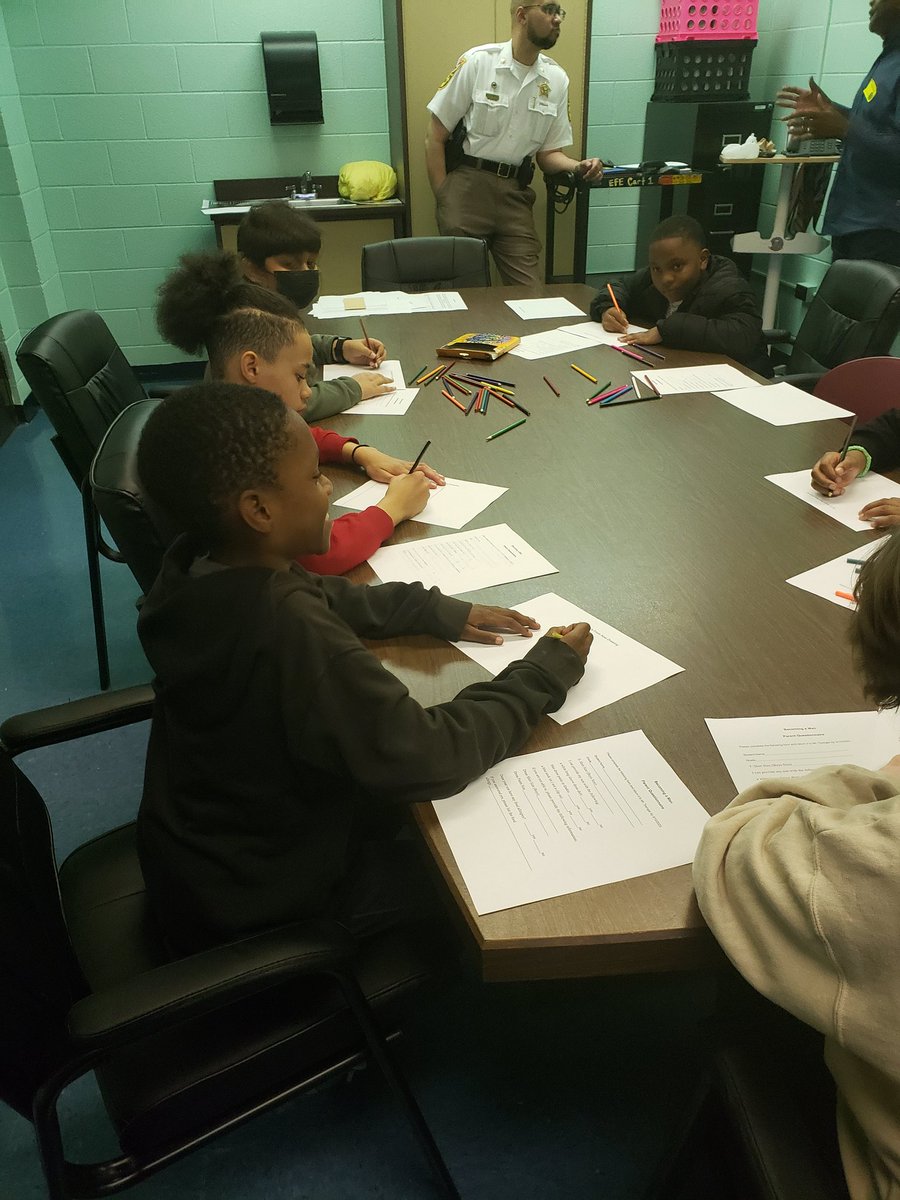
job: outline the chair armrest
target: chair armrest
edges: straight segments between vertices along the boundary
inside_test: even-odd
[[[763,339],[766,344],[775,344],[780,343],[793,344],[794,340],[794,336],[790,331],[783,329],[764,329],[762,332]]]
[[[308,921],[282,927],[168,963],[101,992],[94,993],[77,1002],[70,1011],[68,1021],[69,1033],[78,1050],[85,1052],[109,1051],[175,1024],[198,1017],[272,987],[300,977],[332,972],[347,964],[356,952],[356,941],[342,926],[333,922]]]
[[[0,726],[0,741],[12,755],[141,722],[151,717],[154,695],[150,685],[142,685],[104,693],[9,717]]]
[[[815,372],[780,375],[776,376],[776,382],[784,382],[789,383],[798,388],[811,392],[816,384],[823,376],[827,372],[823,371]]]

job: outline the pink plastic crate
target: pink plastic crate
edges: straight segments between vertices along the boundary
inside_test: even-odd
[[[662,0],[659,34],[656,42],[679,42],[697,40],[730,40],[755,38],[759,0],[666,0]]]

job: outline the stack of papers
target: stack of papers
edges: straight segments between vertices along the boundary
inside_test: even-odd
[[[424,509],[412,519],[454,529],[461,529],[508,489],[502,487],[459,480],[447,477],[444,486],[434,488]],[[358,511],[379,503],[387,493],[388,485],[370,480],[335,502],[335,506],[342,507]]]
[[[552,627],[584,622],[590,624],[594,639],[582,680],[569,691],[566,701],[558,711],[549,715],[560,724],[565,724],[679,673],[684,669],[554,593],[549,593],[534,599],[508,605],[540,622],[542,634]],[[495,676],[513,662],[523,657],[535,641],[509,634],[501,645],[459,642],[457,647]]]
[[[780,426],[844,417],[852,415],[850,411],[816,397],[786,382],[767,385],[757,385],[714,393],[728,403],[773,425]]]
[[[570,315],[580,317],[584,315],[582,311],[570,301],[564,298],[546,298],[519,300],[509,300],[505,302],[522,320],[561,317]]]
[[[397,291],[393,292],[364,292],[352,295],[320,297],[310,309],[310,315],[319,319],[333,319],[371,315],[403,314],[465,310],[467,306],[458,292],[434,292],[413,294]]]

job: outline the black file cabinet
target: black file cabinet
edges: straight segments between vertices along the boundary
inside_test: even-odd
[[[757,167],[722,167],[718,159],[724,145],[744,142],[751,133],[761,137],[769,137],[774,104],[748,101],[709,101],[697,103],[650,102],[647,106],[642,160],[684,161],[705,174],[701,185],[675,190],[675,212],[686,212],[697,219],[707,232],[710,251],[733,258],[744,275],[749,275],[752,255],[735,255],[731,249],[731,240],[735,233],[757,230],[764,171]],[[640,194],[636,265],[646,264],[650,235],[660,219],[659,189],[647,189]]]

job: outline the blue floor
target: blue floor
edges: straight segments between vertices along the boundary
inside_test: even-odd
[[[452,986],[423,999],[399,1049],[409,1079],[465,1200],[542,1200],[559,1197],[637,1200],[665,1149],[703,1066],[713,986],[706,976],[666,976],[533,985],[486,986],[461,975]],[[41,415],[0,448],[0,717],[94,692],[97,680],[79,496],[52,448],[48,426]],[[358,1197],[425,1200],[435,1194],[406,1128],[371,1071],[287,1105],[191,1156],[127,1193],[137,1200],[351,1200]],[[23,763],[49,803],[60,857],[91,835],[133,817],[139,799],[146,726],[31,755]],[[145,682],[149,674],[134,631],[137,587],[126,567],[103,564],[113,687]],[[0,1199],[35,1200],[44,1195],[30,1125],[0,1106]],[[101,1104],[88,1080],[67,1096],[65,1133],[71,1157],[103,1155],[110,1147]]]

